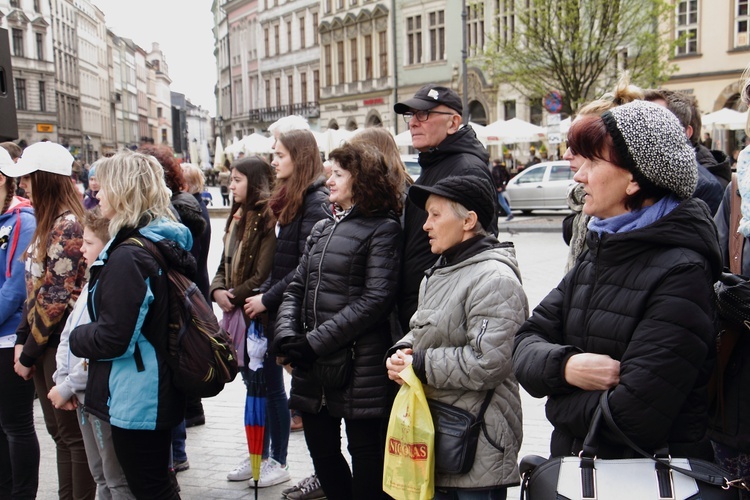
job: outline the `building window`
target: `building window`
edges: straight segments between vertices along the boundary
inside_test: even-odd
[[[469,55],[474,56],[483,52],[484,46],[484,3],[477,2],[467,7],[468,31],[468,43],[470,52]]]
[[[17,8],[19,7],[19,3],[18,0],[10,0],[10,6],[13,7]]]
[[[292,23],[291,21],[287,21],[286,25],[287,31],[287,52],[290,52],[292,49]]]
[[[305,48],[306,44],[305,19],[304,15],[299,18],[300,32],[300,48]]]
[[[266,107],[271,107],[271,84],[269,79],[266,79],[265,82],[266,103]]]
[[[318,13],[313,13],[313,45],[318,45]]]
[[[429,15],[430,56],[430,61],[445,60],[445,25],[444,10],[432,12]]]
[[[379,45],[380,72],[380,77],[388,77],[388,54],[387,37],[387,33],[384,31],[378,33]]]
[[[530,121],[531,123],[538,126],[541,126],[543,114],[542,99],[540,98],[529,99]]]
[[[39,0],[34,0],[33,6],[36,13],[40,13],[40,4]]]
[[[281,81],[280,77],[276,77],[275,80],[276,102],[276,107],[281,107]]]
[[[341,10],[342,9],[344,8],[344,0],[337,0],[337,9]]]
[[[372,36],[367,34],[364,38],[364,53],[365,75],[365,80],[371,80],[373,77],[373,57]]]
[[[47,111],[46,100],[46,84],[44,81],[40,81],[39,84],[39,95],[40,107],[40,111],[45,112]]]
[[[330,13],[332,9],[332,0],[324,0],[324,13]]]
[[[295,101],[294,100],[294,91],[293,76],[289,76],[287,77],[288,89],[288,103],[292,105]]]
[[[736,25],[735,43],[736,47],[744,47],[750,45],[750,37],[749,33],[750,29],[750,14],[748,5],[750,4],[750,0],[736,0],[736,6],[737,4],[735,27]]]
[[[350,39],[350,53],[351,75],[351,81],[355,82],[359,80],[358,67],[358,49],[357,38]]]
[[[157,118],[162,118],[163,116],[163,108],[161,107],[157,107]]]
[[[268,57],[270,56],[270,52],[269,33],[269,28],[265,27],[267,28],[264,28],[264,40],[265,52],[265,56]]]
[[[163,144],[167,144],[168,143],[167,136],[167,129],[165,128],[163,129],[161,129],[161,141]]]
[[[280,28],[278,24],[277,24],[273,26],[274,32],[274,54],[276,55],[280,53]]]
[[[15,81],[15,86],[16,108],[19,110],[27,110],[26,81],[27,80],[17,78]]]
[[[693,54],[697,53],[698,14],[698,0],[680,0],[676,6],[676,38],[683,38],[682,42],[676,48],[676,55]]]
[[[345,72],[345,50],[344,43],[344,41],[337,42],[337,61],[338,75],[338,79],[337,83],[341,84],[345,83],[346,79]]]
[[[36,41],[36,45],[37,59],[40,60],[44,60],[44,37],[42,33],[36,33],[35,35]]]
[[[407,27],[407,47],[408,53],[407,60],[409,65],[421,63],[422,59],[422,36],[421,15],[407,17],[406,23]]]
[[[315,102],[319,101],[320,93],[320,81],[319,70],[314,70],[313,72],[314,84],[313,95]]]
[[[19,57],[24,57],[23,36],[23,31],[20,29],[12,28],[13,51],[13,55]]]
[[[496,0],[495,5],[496,18],[495,19],[497,37],[503,46],[504,45],[511,43],[515,35],[515,0]]]
[[[514,100],[503,101],[504,115],[504,120],[509,120],[516,117],[516,101]]]
[[[307,90],[307,74],[304,72],[300,74],[300,81],[301,103],[306,105],[308,101]]]
[[[333,85],[332,74],[332,54],[331,45],[329,44],[324,46],[324,69],[325,83],[328,87]]]

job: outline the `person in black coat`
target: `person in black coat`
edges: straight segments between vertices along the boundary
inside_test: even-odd
[[[315,223],[327,217],[324,206],[328,199],[319,151],[313,134],[307,130],[294,130],[281,134],[276,142],[273,166],[276,172],[276,183],[268,205],[269,215],[277,219],[277,244],[270,275],[260,288],[259,293],[247,299],[244,308],[245,313],[251,318],[267,311],[268,325],[265,331],[270,343],[274,339],[276,313],[283,300],[284,293],[296,270],[305,247],[305,243]],[[275,353],[271,352],[263,366],[267,388],[268,415],[266,433],[270,438],[264,447],[263,458],[269,457],[268,464],[262,473],[259,485],[270,486],[289,480],[290,476],[286,466],[286,460],[290,428],[290,416],[282,369],[275,361]],[[242,477],[234,472],[250,469],[241,465],[227,477]]]
[[[571,151],[584,159],[574,178],[585,187],[584,213],[591,215],[584,253],[560,284],[543,300],[517,334],[514,349],[514,371],[520,383],[533,397],[547,397],[546,415],[554,427],[550,445],[553,457],[579,453],[603,391],[608,391],[614,420],[626,435],[638,445],[650,452],[667,445],[672,456],[713,459],[713,452],[707,438],[707,385],[715,357],[714,284],[722,268],[716,231],[706,204],[691,197],[697,181],[695,156],[676,117],[663,107],[638,100],[609,110],[601,116],[581,116],[574,122],[568,135]],[[635,453],[611,433],[604,433],[598,456],[605,458],[627,458]]]
[[[277,318],[274,350],[294,366],[290,407],[301,412],[307,444],[323,491],[329,499],[377,499],[382,497],[383,450],[382,425],[390,410],[389,383],[383,361],[391,342],[389,317],[397,291],[401,242],[401,229],[398,217],[401,207],[400,187],[388,173],[388,167],[381,153],[371,146],[349,144],[331,152],[332,174],[328,181],[333,212],[314,227],[302,260],[287,290]],[[329,375],[322,364],[343,354],[346,359],[341,364],[350,366],[350,370]],[[351,471],[341,451],[340,428],[342,418],[345,422],[352,463]]]

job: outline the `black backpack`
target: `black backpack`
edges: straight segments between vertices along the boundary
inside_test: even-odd
[[[128,239],[127,244],[134,244],[146,249],[166,273],[169,280],[168,340],[165,352],[158,350],[164,357],[173,374],[173,385],[188,397],[198,397],[203,398],[215,396],[222,390],[225,384],[231,382],[238,373],[237,353],[228,334],[219,324],[211,306],[207,302],[197,286],[182,273],[167,266],[161,252],[153,242],[144,238],[134,237]]]

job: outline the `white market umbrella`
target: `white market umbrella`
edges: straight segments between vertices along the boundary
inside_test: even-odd
[[[190,163],[195,165],[199,165],[200,161],[199,152],[197,141],[190,141],[189,148]]]
[[[507,143],[534,142],[542,140],[546,135],[546,129],[517,118],[513,118],[506,121],[501,120],[494,122],[487,126],[485,132],[487,136],[488,143],[494,143],[498,142]]]
[[[243,137],[244,138],[237,143],[245,154],[262,154],[273,153],[272,145],[273,139],[258,133],[254,133]]]
[[[410,132],[408,129],[394,136],[394,139],[398,147],[403,147],[412,146],[412,137]]]
[[[728,108],[723,108],[719,110],[702,116],[702,125],[707,128],[715,127],[716,128],[734,130],[741,130],[745,128],[747,121],[748,113],[736,111]]]
[[[220,168],[224,164],[226,157],[225,151],[222,142],[221,137],[217,135],[216,141],[214,159],[214,163],[217,168]]]
[[[318,144],[320,151],[326,154],[334,149],[338,148],[356,134],[356,131],[351,131],[344,129],[333,129],[329,128],[325,132],[321,134],[322,136],[319,140]]]

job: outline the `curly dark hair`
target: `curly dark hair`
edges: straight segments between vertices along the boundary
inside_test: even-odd
[[[391,211],[400,214],[402,209],[401,195],[403,187],[392,175],[383,155],[378,149],[371,145],[347,143],[329,153],[329,159],[333,160],[342,168],[352,174],[352,199],[366,217],[379,213]]]
[[[182,170],[174,157],[174,152],[170,147],[163,145],[153,145],[148,144],[140,146],[138,152],[155,157],[164,170],[164,177],[166,185],[171,191],[173,196],[181,192],[185,182]]]

